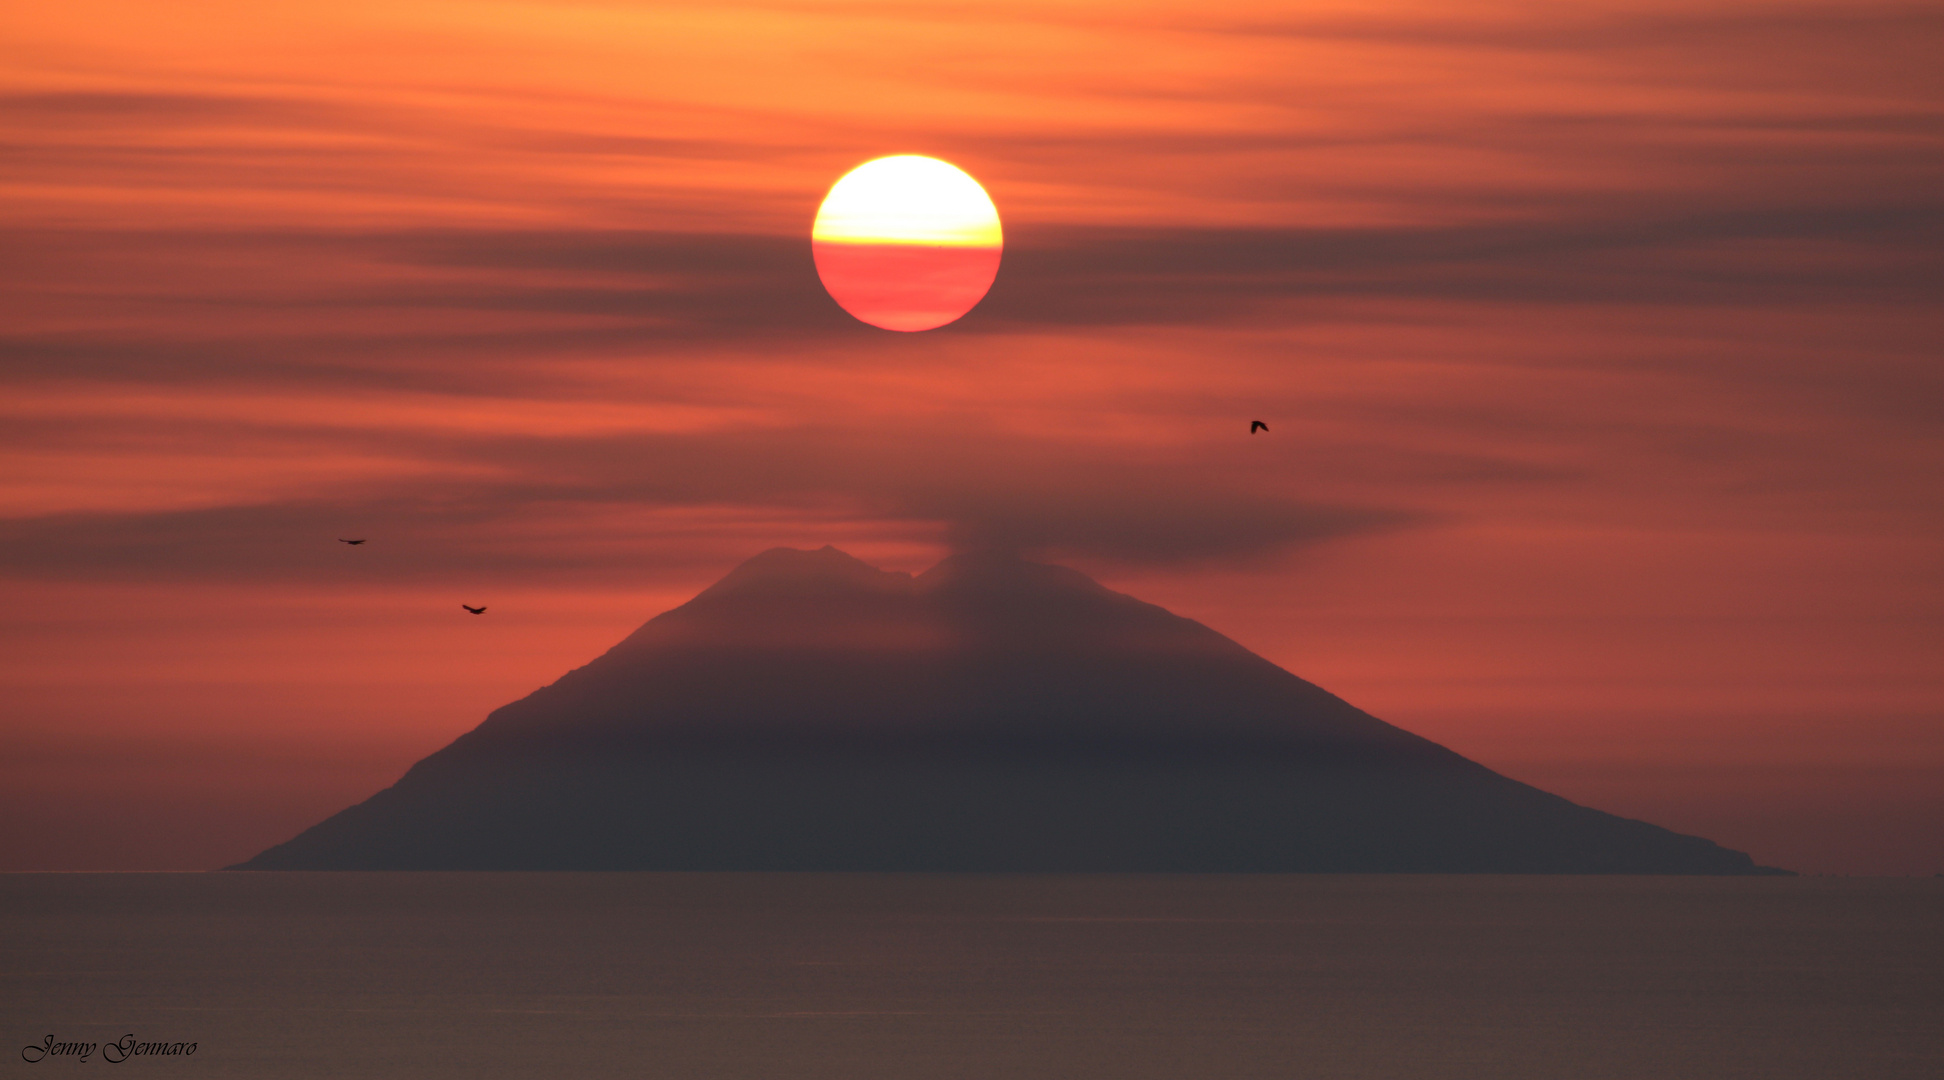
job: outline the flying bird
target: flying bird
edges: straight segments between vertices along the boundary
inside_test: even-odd
[[[364,544],[366,540],[362,538],[358,539],[349,539],[339,538],[340,542],[355,546],[356,545]]]
[[[474,607],[462,603],[461,606],[470,613],[477,615],[482,614],[487,610],[486,606]]]
[[[1250,432],[1252,435],[1260,431],[1268,432],[1268,426],[1265,422],[1258,420],[1251,421]]]

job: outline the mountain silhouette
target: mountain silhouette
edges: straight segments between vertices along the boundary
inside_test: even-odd
[[[1715,843],[1589,809],[1497,774],[1443,747],[1378,720],[1197,623],[1101,586],[1076,571],[996,554],[956,554],[918,577],[879,570],[829,546],[815,552],[778,548],[754,557],[687,603],[653,619],[595,661],[492,713],[479,726],[415,765],[393,786],[240,865],[239,869],[465,869],[1122,872],[1442,872],[1743,874],[1772,872]]]

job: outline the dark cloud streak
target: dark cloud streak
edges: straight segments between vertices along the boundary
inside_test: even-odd
[[[554,350],[651,348],[670,343],[861,340],[869,332],[841,313],[820,290],[806,244],[800,237],[599,230],[519,231],[451,230],[357,234],[13,233],[7,278],[26,296],[65,275],[104,316],[129,306],[152,312],[165,325],[140,337],[78,330],[16,333],[0,338],[0,368],[16,377],[86,376],[173,379],[201,368],[213,375],[411,379],[410,367],[379,376],[349,353],[468,352],[481,358]],[[1662,304],[1921,303],[1944,288],[1944,203],[1839,204],[1738,210],[1588,215],[1579,219],[1462,226],[1277,229],[1022,227],[1012,232],[998,281],[986,301],[946,335],[1147,325],[1216,325],[1249,320],[1270,304],[1315,297],[1454,300],[1536,304]],[[169,251],[247,253],[265,264],[343,264],[339,280],[322,285],[185,268],[190,283],[174,297],[150,284],[119,293],[112,264]],[[185,312],[343,312],[336,331],[301,322],[241,342],[229,334],[205,344],[172,340],[167,318],[172,303]],[[355,312],[402,311],[451,315],[444,323],[396,329]],[[474,330],[463,325],[467,313],[529,315],[552,322]],[[359,266],[390,267],[383,285],[360,284]],[[1791,245],[1786,259],[1773,256],[1774,244]]]
[[[526,478],[501,481],[426,479],[355,495],[197,509],[127,513],[75,513],[0,522],[0,575],[24,580],[332,581],[347,565],[368,566],[375,580],[419,581],[626,582],[659,571],[701,515],[722,512],[721,530],[734,531],[738,516],[764,512],[780,523],[760,544],[795,542],[825,515],[904,528],[962,545],[1006,547],[1140,565],[1262,559],[1332,539],[1412,525],[1424,515],[1404,510],[1339,504],[1213,485],[1190,468],[1152,469],[1040,447],[992,444],[969,452],[894,452],[890,439],[794,431],[694,438],[671,437],[498,443],[496,455],[521,462]],[[349,565],[331,539],[353,526],[377,535],[372,558]]]

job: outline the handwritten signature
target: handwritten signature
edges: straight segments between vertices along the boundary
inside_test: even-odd
[[[149,1055],[193,1055],[197,1049],[197,1042],[160,1042],[138,1041],[131,1032],[117,1041],[105,1043],[57,1041],[50,1033],[41,1044],[31,1044],[22,1048],[21,1055],[28,1063],[36,1063],[49,1057],[73,1057],[84,1062],[98,1050],[105,1061],[120,1063],[134,1056]]]

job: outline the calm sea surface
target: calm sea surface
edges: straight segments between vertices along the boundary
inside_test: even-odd
[[[1075,1078],[1880,1078],[1944,1076],[1944,880],[1423,877],[1031,877],[593,874],[224,874],[0,875],[0,1027],[10,1074],[204,1077]],[[19,1049],[59,1041],[195,1041],[193,1057],[24,1061]]]

